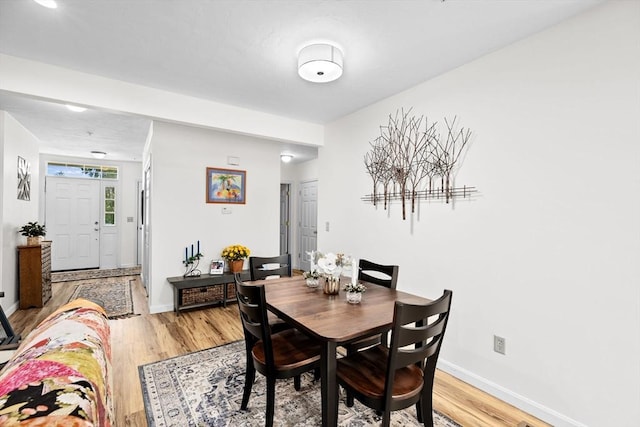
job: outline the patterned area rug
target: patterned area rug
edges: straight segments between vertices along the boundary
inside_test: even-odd
[[[266,378],[257,372],[247,411],[240,411],[244,384],[245,360],[244,341],[237,342],[141,366],[139,371],[147,420],[150,427],[195,426],[265,426]],[[276,385],[276,402],[274,426],[321,426],[320,382],[313,382],[313,375],[309,373],[302,376],[302,389],[298,392],[294,391],[293,380],[277,380]],[[362,426],[379,425],[381,421],[374,411],[357,402],[351,409],[344,404],[344,395],[341,394],[339,404],[339,426]],[[414,406],[405,410],[392,412],[392,426],[421,426],[416,417]],[[434,411],[434,425],[438,427],[458,427],[457,423]]]
[[[132,276],[139,275],[141,271],[141,267],[137,266],[138,267],[133,267],[110,269],[99,269],[83,270],[71,271],[53,272],[51,279],[53,283],[80,280],[86,280],[100,278],[126,276]]]
[[[95,282],[78,285],[69,300],[70,301],[80,297],[94,302],[104,308],[107,314],[110,319],[119,319],[134,316],[132,293],[130,282],[126,280],[116,282]]]

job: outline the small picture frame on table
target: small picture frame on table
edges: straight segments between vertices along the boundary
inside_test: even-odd
[[[213,260],[211,263],[210,270],[210,274],[213,275],[219,275],[223,274],[225,263],[223,259],[219,259],[217,260]]]

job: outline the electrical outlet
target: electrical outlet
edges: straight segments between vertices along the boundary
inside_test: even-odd
[[[506,353],[506,341],[504,337],[501,337],[494,335],[494,351],[501,354],[505,355]]]

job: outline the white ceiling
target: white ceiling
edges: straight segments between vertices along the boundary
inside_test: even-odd
[[[0,53],[16,56],[115,79],[315,123],[327,123],[544,29],[594,6],[604,0],[326,0],[322,1],[192,0],[58,0],[59,7],[53,11],[28,0],[0,0]],[[57,105],[0,92],[0,108],[10,113],[41,140],[43,152],[84,156],[92,149],[106,151],[112,159],[139,160],[150,118],[96,110],[74,115]],[[311,41],[332,41],[344,51],[344,74],[338,81],[325,84],[308,83],[296,76],[297,51]],[[301,150],[301,157],[314,155],[314,148],[290,146],[282,148],[290,151]]]

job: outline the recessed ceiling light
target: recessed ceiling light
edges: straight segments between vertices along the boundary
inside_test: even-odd
[[[343,55],[341,50],[337,47],[326,43],[310,44],[303,48],[298,55],[298,72],[301,78],[316,83],[324,83],[333,81],[339,78],[343,72]]]
[[[97,159],[101,159],[105,158],[105,157],[107,153],[102,151],[91,151],[91,155],[95,158]]]
[[[70,111],[77,112],[83,112],[87,110],[87,108],[69,104],[66,104],[66,106]]]
[[[47,8],[53,9],[57,8],[57,4],[55,0],[33,0],[37,3]]]
[[[293,155],[289,154],[281,154],[281,161],[285,163],[289,163],[293,158]]]

